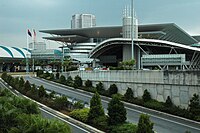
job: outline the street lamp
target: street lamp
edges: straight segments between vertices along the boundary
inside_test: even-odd
[[[134,37],[134,12],[133,14],[134,10],[133,7],[134,9],[134,2],[135,1],[131,0],[131,20],[132,18],[131,23],[131,45],[132,49],[131,47],[132,53],[132,60],[134,60],[134,39],[133,41]]]
[[[63,43],[62,54],[62,66],[61,70],[62,68],[61,72],[63,73],[64,72],[63,68],[64,70],[64,65],[63,67],[64,63],[64,45]]]

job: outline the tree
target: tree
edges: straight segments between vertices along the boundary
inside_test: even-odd
[[[50,76],[49,80],[50,78],[50,80],[54,80],[55,78],[53,73],[51,73]]]
[[[39,76],[43,74],[43,70],[37,70],[36,73],[37,77],[41,77]]]
[[[153,129],[153,125],[154,125],[150,120],[150,116],[149,116],[145,114],[141,114],[139,119],[138,126],[136,133],[154,133]]]
[[[102,82],[98,82],[100,83],[96,84],[96,88],[97,92],[101,92],[104,91],[103,85]]]
[[[74,103],[73,106],[74,109],[83,109],[84,108],[84,104],[79,101],[78,101]]]
[[[134,98],[133,92],[131,88],[128,87],[128,88],[125,94],[124,95],[125,100],[130,101]]]
[[[109,97],[110,96],[114,95],[112,94],[117,94],[118,90],[117,86],[114,84],[110,85],[110,86],[108,90]]]
[[[59,81],[61,84],[66,84],[66,80],[65,76],[61,75]]]
[[[90,101],[90,109],[88,115],[88,123],[92,124],[92,125],[101,129],[105,129],[107,126],[107,118],[104,112],[104,110],[102,106],[101,99],[97,91],[96,91],[93,96],[91,100]]]
[[[65,96],[60,96],[62,97],[57,97],[55,98],[53,107],[58,110],[61,110],[68,106],[69,103],[67,97]]]
[[[45,97],[47,94],[42,84],[39,88],[38,92],[38,96],[41,97]]]
[[[193,114],[195,115],[199,115],[200,117],[200,106],[199,95],[198,95],[195,93],[190,101],[189,107],[189,111]]]
[[[77,75],[76,77],[75,75],[74,83],[74,87],[82,87],[82,83],[83,85],[81,77]]]
[[[59,79],[60,75],[58,71],[56,74],[56,79]]]
[[[19,83],[19,87],[21,87],[21,90],[24,86],[24,84],[25,82],[23,77],[20,77]]]
[[[31,90],[31,86],[29,81],[27,80],[24,85],[23,91],[26,93],[27,91]]]
[[[146,88],[142,97],[143,101],[146,102],[150,101],[151,100],[151,96],[147,89]]]
[[[126,117],[126,110],[123,103],[122,103],[117,95],[115,95],[115,97],[114,95],[112,99],[108,104],[108,110],[107,108],[108,112],[108,121],[109,125],[116,125],[121,124],[125,122],[127,118]]]
[[[88,87],[92,87],[92,82],[90,80],[86,80],[85,82],[85,86]]]
[[[91,100],[90,101],[90,110],[88,116],[88,120],[89,124],[91,121],[93,124],[94,119],[96,119],[98,117],[106,115],[104,114],[104,110],[102,106],[101,100],[99,95],[98,92],[95,92]]]
[[[73,86],[73,80],[71,76],[69,76],[66,81],[66,84],[70,86]]]
[[[49,97],[50,99],[54,98],[56,93],[54,92],[56,91],[51,91],[51,94],[50,92]]]
[[[170,107],[174,105],[173,104],[169,95],[166,100],[165,105],[166,107]]]

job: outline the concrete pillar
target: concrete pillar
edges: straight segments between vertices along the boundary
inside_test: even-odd
[[[136,58],[137,56],[136,65],[137,69],[141,69],[141,51],[137,46],[136,51],[137,49],[137,53]]]
[[[127,44],[123,45],[123,61],[130,60],[131,58],[131,45],[125,45]]]
[[[92,62],[92,67],[95,68],[96,66],[96,62],[95,58]]]

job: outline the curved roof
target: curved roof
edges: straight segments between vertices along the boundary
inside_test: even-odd
[[[0,45],[0,58],[17,58],[22,59],[27,57],[29,58],[31,57],[31,53],[28,51],[22,48],[15,47],[11,47]]]
[[[40,32],[49,34],[53,35],[57,35],[56,36],[48,37],[43,37],[44,39],[55,40],[55,41],[68,42],[70,43],[73,42],[79,43],[90,38],[118,38],[122,37],[122,26],[111,26],[107,27],[95,27],[76,29],[65,29],[45,30],[40,30]],[[180,27],[173,23],[167,23],[163,24],[154,24],[138,25],[139,38],[164,40],[172,42],[181,43],[181,44],[190,45],[196,43],[198,43],[198,41],[187,33],[182,29]]]
[[[189,50],[194,51],[200,52],[200,49],[198,48],[193,47],[177,43],[161,40],[149,39],[148,39],[134,39],[134,43],[142,43],[144,45],[150,43],[160,44],[163,45],[175,47],[179,47],[180,48]],[[104,48],[111,45],[120,44],[116,42],[119,42],[124,44],[128,43],[126,44],[131,44],[131,39],[127,38],[114,38],[106,40],[99,44],[90,52],[89,57],[92,58],[97,55],[99,50],[100,51]]]

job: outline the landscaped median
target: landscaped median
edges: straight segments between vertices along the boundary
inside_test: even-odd
[[[56,132],[61,133],[69,133],[71,132],[70,127],[66,124],[60,121],[56,120],[52,120],[44,119],[40,114],[40,112],[37,104],[27,99],[15,96],[11,92],[6,89],[0,89],[0,132],[7,133],[20,133],[24,132],[24,133],[28,132],[43,133],[48,133],[56,131]]]
[[[52,115],[56,117],[57,118],[61,119],[62,121],[66,121],[67,119],[67,121],[85,129],[88,131],[90,131],[92,133],[103,133],[103,131],[101,131],[93,127],[81,122],[70,117],[62,113],[60,113],[63,112],[69,114],[69,111],[64,109],[58,111],[55,110],[45,105],[40,103],[41,102],[36,102],[41,100],[38,96],[37,98],[39,99],[35,100],[34,100],[22,94],[14,89],[13,86],[9,86],[11,85],[10,82],[7,82],[3,81],[7,87],[8,88],[12,90],[10,91],[14,91],[17,94],[23,97],[29,101],[33,103],[37,103],[42,111],[44,108],[46,113],[46,111],[48,112]],[[66,97],[64,98],[57,98],[60,99],[65,99],[65,100],[60,100],[56,106],[56,107],[60,107],[61,105],[59,104],[64,103],[62,104],[66,103],[66,99]],[[4,74],[4,76],[7,77],[7,80],[17,79],[9,75],[5,76]],[[78,104],[80,103],[78,101],[76,104],[75,102],[75,107],[81,107],[83,106]],[[37,95],[38,94],[45,94],[43,93],[39,92],[40,89],[38,89]],[[25,82],[24,83],[24,88],[26,85],[26,87],[28,86],[27,84],[29,83]],[[63,133],[59,131],[61,130],[54,130],[57,132]],[[20,78],[20,79],[22,83],[23,78]],[[64,133],[68,133],[67,129]],[[50,133],[45,131],[46,132],[40,132],[43,133]],[[26,94],[25,91],[21,91],[25,94]],[[52,95],[53,94],[49,94],[49,95],[51,97]],[[54,107],[55,107],[55,105],[51,105]],[[35,87],[35,85],[31,86],[34,87]],[[48,95],[47,92],[46,95],[47,93],[46,97]],[[23,86],[21,86],[22,87],[23,89]],[[64,104],[63,106],[65,107]],[[62,112],[58,112],[60,111],[61,111]],[[41,90],[43,90],[42,88]],[[72,106],[71,104],[70,106]],[[34,96],[34,93],[33,94]],[[58,116],[60,117],[57,117]],[[59,127],[59,124],[58,125]]]
[[[127,88],[127,90],[125,94],[124,95],[118,94],[118,90],[117,85],[113,84],[107,89],[106,90],[101,82],[100,82],[94,86],[96,87],[92,86],[92,82],[89,80],[85,81],[85,83],[83,83],[82,78],[77,75],[73,80],[71,76],[70,76],[66,79],[64,76],[57,73],[55,78],[53,74],[45,73],[41,72],[43,71],[38,71],[37,74],[38,77],[53,81],[68,86],[76,88],[74,89],[79,89],[90,92],[94,93],[96,91],[100,94],[107,97],[112,97],[113,94],[117,94],[123,101],[142,106],[152,109],[167,113],[185,118],[192,120],[194,120],[200,122],[200,99],[198,94],[194,94],[191,100],[187,109],[179,107],[174,105],[170,97],[168,96],[166,101],[164,102],[159,102],[156,100],[152,99],[150,93],[146,90],[144,91],[144,95],[140,98],[134,97],[134,93],[131,88]]]
[[[55,92],[53,92],[49,94],[47,94],[42,86],[38,89],[33,85],[29,85],[31,84],[27,81],[23,81],[23,78],[13,78],[12,76],[8,75],[6,73],[2,75],[2,77],[7,83],[15,89],[26,95],[31,97],[36,100],[43,103],[48,103],[45,105],[47,105],[60,111],[65,112],[74,118],[78,119],[84,122],[102,130],[106,132],[115,133],[127,132],[134,133],[142,133],[144,132],[153,133],[153,123],[149,120],[149,116],[147,115],[141,115],[141,117],[139,121],[139,125],[137,128],[137,125],[131,123],[127,123],[126,120],[126,110],[123,103],[120,101],[120,97],[117,95],[113,95],[112,99],[108,105],[108,115],[105,114],[102,106],[100,97],[97,91],[94,93],[93,97],[90,102],[90,109],[74,109],[74,105],[70,104],[69,102],[65,96],[57,97],[55,96]]]

